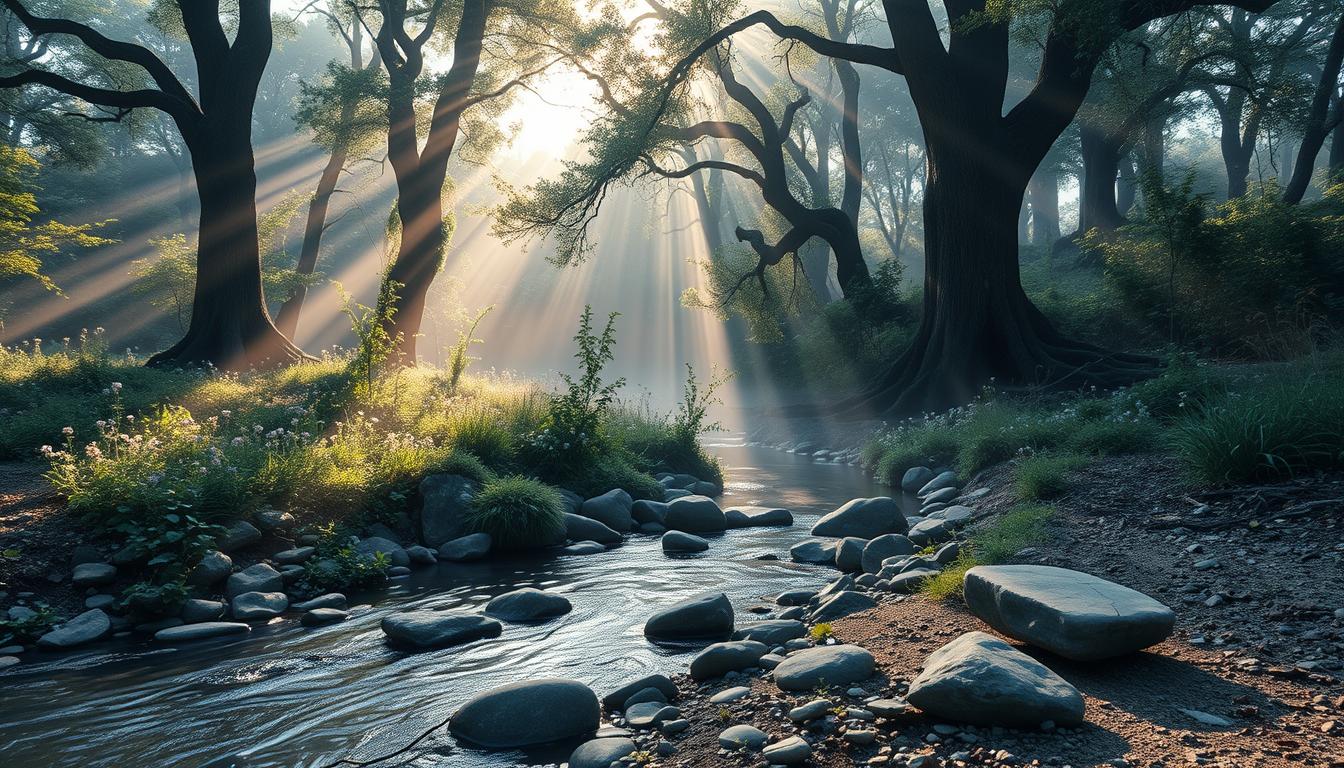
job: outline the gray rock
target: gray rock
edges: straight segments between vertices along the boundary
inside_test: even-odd
[[[418,517],[418,530],[420,542],[432,548],[436,548],[467,533],[463,519],[470,508],[475,492],[474,483],[469,479],[458,475],[444,474],[427,475],[420,483],[419,490],[422,504]]]
[[[119,601],[116,596],[108,594],[94,594],[85,599],[84,606],[87,609],[100,609],[106,611],[113,610]]]
[[[67,621],[58,628],[44,634],[36,641],[39,647],[49,649],[66,649],[89,643],[100,639],[109,634],[112,627],[110,617],[102,609],[92,609],[78,615]]]
[[[609,768],[612,764],[635,752],[638,748],[635,742],[628,738],[599,738],[582,743],[570,756],[568,762],[569,768]]]
[[[479,615],[458,611],[417,610],[408,612],[391,614],[382,618],[381,627],[390,644],[415,649],[435,648],[460,644],[483,638],[499,637],[503,627],[498,621]]]
[[[566,512],[577,514],[582,505],[584,498],[571,490],[563,488],[556,489],[560,493]]]
[[[597,697],[588,687],[576,681],[556,678],[544,678],[517,682],[476,694],[452,715],[448,729],[455,737],[480,746],[495,749],[508,749],[548,743],[590,735],[599,728],[600,710]]]
[[[815,622],[828,622],[845,616],[872,608],[877,605],[876,601],[864,593],[853,591],[844,591],[830,597],[823,602],[811,613],[810,618]]]
[[[775,653],[771,653],[764,656],[758,661],[758,665],[763,669],[772,670],[776,668],[778,664],[783,662],[786,657]]]
[[[734,507],[724,510],[726,526],[730,529],[737,529],[749,527],[787,526],[793,525],[794,520],[791,512],[787,509],[752,506],[746,507]]]
[[[790,549],[790,557],[797,562],[816,564],[834,564],[838,542],[812,539],[793,545]]]
[[[1172,633],[1175,617],[1169,608],[1142,593],[1089,574],[1050,566],[1005,565],[1001,566],[978,566],[967,571],[964,582],[965,600],[972,613],[1003,634],[1077,661],[1093,661],[1131,653],[1162,641]]]
[[[912,541],[903,534],[887,534],[875,538],[868,542],[864,548],[861,557],[861,566],[863,571],[868,574],[876,574],[881,570],[883,561],[890,557],[913,554],[917,549]]]
[[[788,765],[795,765],[803,763],[811,756],[812,748],[805,740],[797,736],[793,736],[766,746],[763,751],[763,756],[769,764]]]
[[[924,511],[928,511],[928,505],[943,503],[949,503],[958,496],[958,491],[954,486],[937,490],[921,497],[926,506]]]
[[[769,738],[766,733],[752,726],[744,724],[738,724],[730,727],[722,731],[718,737],[719,744],[726,749],[738,749],[759,750],[765,745]]]
[[[405,549],[412,566],[425,566],[434,565],[437,561],[436,551],[427,547],[419,545],[414,545]]]
[[[22,661],[17,657],[10,655],[0,656],[0,669],[2,669],[19,664]]]
[[[709,542],[701,537],[675,530],[671,530],[662,535],[661,544],[663,551],[667,553],[692,553],[706,551],[709,547]]]
[[[952,471],[944,471],[937,475],[924,485],[917,491],[917,495],[922,498],[937,491],[947,488],[955,488],[959,485],[956,473]]]
[[[187,624],[161,629],[154,634],[154,640],[162,642],[176,642],[191,641],[251,631],[249,625],[242,623],[232,622],[210,621],[201,623]]]
[[[667,511],[668,503],[641,499],[633,502],[630,511],[633,520],[641,525],[648,524],[654,524],[663,525]]]
[[[907,529],[906,521],[897,503],[888,497],[854,499],[821,518],[811,529],[812,536],[841,537],[853,536],[865,539],[871,539],[890,533],[905,533]]]
[[[723,531],[727,526],[724,513],[712,499],[699,495],[692,495],[672,500],[668,505],[664,524],[668,529],[692,533]]]
[[[734,627],[734,610],[726,595],[719,593],[690,598],[657,612],[646,621],[643,632],[648,639],[656,641],[670,641],[721,640],[726,639],[732,634]]]
[[[223,617],[227,607],[222,601],[199,599],[188,599],[184,603],[179,617],[186,623],[191,624],[218,620]]]
[[[117,571],[115,566],[105,563],[85,563],[74,566],[72,578],[73,585],[78,588],[102,586],[112,583],[116,579]]]
[[[642,534],[649,535],[655,535],[660,536],[668,531],[666,527],[659,523],[643,523],[638,526],[637,531]]]
[[[292,513],[273,509],[261,509],[254,514],[253,518],[258,528],[266,532],[272,532],[287,531],[294,527],[297,521]]]
[[[769,651],[769,645],[751,639],[714,643],[701,651],[690,663],[689,674],[692,679],[700,681],[720,677],[728,673],[756,667],[759,659]]]
[[[584,501],[578,513],[579,515],[595,520],[616,531],[622,532],[629,531],[634,527],[632,515],[632,497],[623,489],[614,489],[602,495]]]
[[[938,575],[938,571],[921,568],[904,572],[889,578],[887,590],[899,594],[911,594],[920,590],[927,580]]]
[[[808,603],[809,607],[814,609],[831,597],[841,592],[852,590],[855,584],[853,577],[849,575],[844,575],[828,584],[816,593]]]
[[[1080,724],[1084,717],[1084,699],[1075,688],[1043,665],[1000,640],[982,632],[974,631],[961,635],[926,658],[922,671],[910,685],[906,698],[911,704],[936,717],[979,725],[998,725],[1014,727],[1035,727],[1046,721],[1067,725]]]
[[[902,490],[911,493],[916,493],[929,482],[934,479],[935,473],[927,467],[919,466],[907,469],[902,478],[901,485]]]
[[[533,588],[524,588],[500,595],[489,601],[483,611],[487,615],[507,622],[530,622],[541,621],[568,613],[573,609],[569,600],[563,596]]]
[[[350,615],[347,611],[335,608],[315,608],[304,613],[301,618],[301,625],[310,627],[323,626],[345,621]]]
[[[561,550],[563,554],[572,555],[588,555],[600,553],[606,551],[606,547],[602,544],[594,541],[580,541],[565,547]]]
[[[934,560],[941,565],[947,565],[953,562],[959,557],[961,550],[960,542],[949,542],[940,547],[934,554]]]
[[[192,569],[187,578],[188,583],[194,586],[206,588],[212,587],[227,578],[232,572],[232,561],[229,556],[217,550],[212,550],[204,555],[198,564]]]
[[[272,618],[284,612],[288,606],[288,597],[282,592],[266,592],[254,591],[240,594],[232,598],[231,611],[232,616],[235,620],[242,621],[263,620]]]
[[[594,541],[603,544],[613,544],[618,543],[623,539],[621,534],[600,522],[580,515],[565,514],[566,537],[573,541]]]
[[[948,521],[934,518],[927,518],[908,530],[907,536],[910,540],[921,547],[945,541],[953,537],[956,527]]]
[[[365,557],[371,558],[380,553],[385,556],[391,566],[402,567],[409,566],[409,556],[403,547],[396,542],[386,538],[377,536],[370,536],[359,541],[354,548],[356,553]]]
[[[716,496],[721,493],[721,489],[717,484],[707,481],[698,481],[687,489],[696,495],[702,495],[708,497]]]
[[[906,701],[899,699],[877,699],[866,703],[865,707],[879,717],[890,719],[897,719],[906,717],[914,713],[914,708]]]
[[[745,686],[735,686],[737,687],[728,688],[712,695],[709,700],[711,704],[722,704],[731,703],[747,697],[751,695],[751,689]]]
[[[963,526],[971,520],[975,514],[975,510],[970,507],[962,505],[952,505],[928,514],[927,518],[939,519],[943,520],[959,528]]]
[[[482,559],[488,555],[492,546],[492,539],[489,533],[481,533],[471,534],[453,539],[440,545],[437,551],[439,558],[452,562],[464,562]]]
[[[309,611],[321,608],[331,608],[343,610],[347,608],[348,602],[346,596],[340,593],[329,593],[298,603],[292,604],[292,608],[299,611]]]
[[[801,621],[776,619],[752,623],[735,631],[733,637],[739,640],[753,640],[761,642],[771,647],[779,646],[791,639],[804,637],[807,633],[807,627]]]
[[[776,685],[784,691],[805,691],[814,689],[820,685],[841,686],[859,682],[871,676],[875,666],[875,660],[871,653],[860,647],[851,645],[832,645],[803,649],[789,655],[773,672]]]
[[[1233,726],[1233,722],[1221,716],[1199,710],[1181,708],[1181,712],[1202,725],[1213,727],[1227,728]]]
[[[230,600],[244,593],[251,592],[282,592],[284,588],[283,576],[268,564],[259,563],[229,576],[226,586],[225,593]]]
[[[680,711],[676,707],[657,702],[646,702],[628,706],[624,713],[627,724],[634,728],[652,728],[680,717]]]
[[[654,688],[662,692],[668,701],[676,698],[678,691],[675,685],[665,674],[653,674],[637,679],[625,684],[602,698],[602,704],[609,709],[620,709],[624,707],[625,701],[635,694],[647,688]]]
[[[650,686],[639,691],[627,698],[621,708],[626,709],[637,704],[652,702],[656,702],[664,704],[668,703],[668,699],[665,693],[657,687]]]
[[[793,590],[779,594],[775,599],[776,604],[782,606],[797,606],[806,605],[812,598],[816,596],[817,592],[810,590]]]
[[[833,705],[830,700],[822,698],[813,700],[805,704],[790,709],[787,715],[790,720],[797,723],[804,723],[823,718],[829,713]]]
[[[867,539],[856,537],[845,537],[838,542],[835,554],[835,566],[843,572],[850,573],[860,570],[863,551],[867,543]]]
[[[276,552],[271,558],[279,565],[291,565],[304,563],[316,553],[316,548],[313,546],[305,546]]]
[[[227,553],[234,552],[252,545],[260,541],[262,537],[261,531],[251,524],[242,520],[238,520],[227,526],[223,535],[216,543],[217,550]]]
[[[684,498],[693,495],[690,491],[683,489],[669,489],[664,492],[663,500],[665,503],[670,502],[679,498]]]

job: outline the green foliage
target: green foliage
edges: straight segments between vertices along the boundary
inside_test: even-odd
[[[130,613],[139,618],[150,619],[176,615],[185,601],[190,597],[190,591],[181,577],[164,581],[141,581],[128,586],[122,593],[122,603]]]
[[[477,328],[484,318],[495,307],[491,305],[484,308],[477,313],[470,323],[459,336],[458,340],[450,352],[447,374],[449,391],[456,390],[463,374],[473,359],[468,354],[470,345],[484,343],[481,339],[473,338]]]
[[[833,637],[833,625],[827,622],[818,622],[809,629],[809,636],[815,644],[820,644],[825,642]]]
[[[319,594],[327,592],[358,589],[373,586],[385,580],[390,563],[384,553],[379,552],[370,557],[361,555],[355,551],[350,534],[344,529],[329,523],[316,529],[320,537],[314,556],[305,562],[303,572],[296,583],[299,590],[307,594]]]
[[[564,517],[565,507],[559,491],[536,480],[520,476],[510,476],[488,482],[477,494],[463,520],[469,531],[489,533],[495,545],[503,549],[520,549],[552,544],[563,540],[565,528]]]
[[[1024,501],[1055,498],[1067,490],[1067,474],[1081,468],[1088,463],[1087,457],[1075,454],[1046,452],[1027,456],[1019,460],[1014,467],[1014,478],[1015,488],[1018,498]]]
[[[973,567],[983,564],[972,554],[968,551],[963,551],[955,560],[936,575],[924,581],[920,586],[920,592],[928,598],[939,601],[962,596],[963,590],[965,573]]]
[[[0,616],[0,642],[7,645],[19,643],[24,644],[31,643],[64,620],[47,604],[39,602],[29,607],[34,615],[19,619],[12,619],[7,616]]]
[[[635,499],[663,500],[664,488],[650,475],[635,466],[634,459],[623,451],[617,450],[597,457],[579,469],[566,486],[585,498],[594,497],[615,488],[623,489]]]
[[[969,540],[969,548],[979,562],[986,564],[998,564],[1006,562],[1023,549],[1040,544],[1047,537],[1048,525],[1055,515],[1054,507],[1035,504],[1025,504],[1014,507],[971,536]]]
[[[314,143],[330,151],[339,151],[352,155],[372,150],[385,140],[387,128],[386,88],[388,75],[381,67],[368,67],[358,70],[335,61],[328,63],[326,77],[318,83],[300,82],[300,97],[294,119],[296,123],[312,131]]]
[[[370,400],[374,397],[378,374],[396,348],[398,341],[389,331],[397,309],[396,295],[403,285],[390,280],[384,280],[380,285],[379,297],[375,307],[370,307],[357,302],[337,283],[336,287],[342,302],[342,311],[348,319],[352,330],[358,341],[348,372],[355,400]]]

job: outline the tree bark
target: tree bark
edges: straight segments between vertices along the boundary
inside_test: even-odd
[[[338,145],[330,154],[321,174],[306,216],[302,243],[296,271],[303,278],[314,274],[322,238],[326,228],[326,220],[330,202],[347,159],[347,153],[344,147]],[[299,317],[306,299],[308,287],[301,283],[294,287],[289,296],[281,305],[277,313],[276,322],[277,329],[292,341],[295,337]]]
[[[1328,163],[1328,174],[1332,183],[1344,183],[1344,120],[1341,120],[1333,130]],[[1335,109],[1340,116],[1344,118],[1344,100],[1337,100]]]
[[[1058,174],[1053,170],[1041,168],[1034,174],[1030,183],[1030,191],[1032,214],[1031,232],[1033,245],[1040,247],[1051,247],[1060,236],[1058,186]]]
[[[1328,121],[1331,102],[1335,100],[1341,69],[1344,65],[1344,13],[1341,14],[1335,28],[1313,99],[1293,173],[1284,191],[1284,201],[1290,204],[1297,204],[1302,200],[1309,185],[1317,156],[1330,129]],[[1344,119],[1344,113],[1335,116]]]
[[[1083,170],[1082,186],[1080,190],[1080,208],[1078,234],[1082,235],[1094,229],[1104,232],[1112,231],[1125,223],[1125,218],[1118,208],[1117,195],[1117,183],[1123,139],[1114,136],[1105,131],[1083,125],[1080,130]]]

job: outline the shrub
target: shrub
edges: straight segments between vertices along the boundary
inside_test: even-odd
[[[662,485],[650,475],[638,469],[631,457],[617,451],[595,459],[575,475],[569,485],[572,490],[586,498],[594,497],[615,488],[623,489],[635,499],[663,500],[665,490]]]
[[[1147,419],[1110,418],[1083,421],[1070,429],[1063,443],[1064,448],[1072,452],[1095,455],[1115,455],[1147,452],[1161,445],[1162,432],[1158,425]]]
[[[39,602],[29,607],[34,615],[16,620],[7,616],[0,617],[0,642],[7,645],[18,643],[26,644],[33,642],[42,635],[51,630],[53,626],[63,621],[63,617],[57,615],[51,607],[44,603]]]
[[[959,554],[958,558],[935,576],[923,582],[920,587],[921,593],[933,600],[943,600],[953,597],[962,597],[965,573],[971,568],[982,563],[969,551],[965,551]]]
[[[564,518],[565,508],[562,497],[557,490],[536,480],[520,476],[511,476],[488,482],[477,494],[463,521],[471,532],[488,532],[496,546],[505,549],[519,549],[551,544],[563,539],[565,528]]]
[[[809,631],[809,635],[813,642],[819,644],[823,643],[833,637],[833,627],[831,623],[825,622],[818,622],[811,627]]]
[[[350,533],[332,523],[318,528],[319,539],[314,556],[305,562],[303,572],[297,583],[300,592],[315,594],[368,587],[384,581],[390,564],[384,553],[379,552],[370,557],[361,555],[354,550]]]
[[[1069,473],[1086,465],[1088,461],[1086,457],[1073,454],[1042,453],[1025,457],[1018,461],[1014,469],[1016,493],[1021,500],[1027,501],[1053,498],[1062,494],[1068,487],[1066,478]]]
[[[122,603],[130,613],[139,618],[148,619],[178,615],[183,604],[189,598],[189,591],[183,579],[180,577],[161,582],[147,581],[137,582],[129,586],[122,593]]]

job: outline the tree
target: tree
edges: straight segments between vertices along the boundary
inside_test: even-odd
[[[160,17],[180,22],[194,55],[199,85],[195,96],[159,56],[144,45],[109,38],[93,26],[66,18],[34,16],[20,0],[0,0],[33,36],[71,35],[107,62],[107,67],[131,65],[137,73],[138,87],[125,88],[94,73],[79,81],[37,65],[0,78],[0,88],[45,87],[112,111],[105,119],[119,120],[137,109],[158,109],[172,118],[191,156],[200,205],[197,274],[190,325],[181,341],[150,358],[150,365],[208,364],[227,369],[267,366],[299,359],[303,354],[274,327],[264,303],[257,229],[255,160],[251,140],[253,110],[259,83],[272,49],[272,23],[268,0],[239,0],[228,31],[217,2],[163,2],[153,8]]]
[[[42,272],[41,255],[58,253],[69,248],[88,248],[112,242],[92,234],[99,224],[69,225],[54,221],[35,222],[41,213],[37,203],[35,177],[40,166],[28,151],[0,144],[0,285],[15,279],[23,278],[36,280],[49,290],[57,290],[57,286]]]
[[[1299,203],[1303,198],[1315,167],[1315,161],[1327,135],[1344,121],[1344,108],[1337,95],[1342,64],[1344,66],[1344,13],[1341,13],[1337,21],[1309,110],[1307,123],[1292,175],[1284,191],[1284,200],[1291,204]]]

